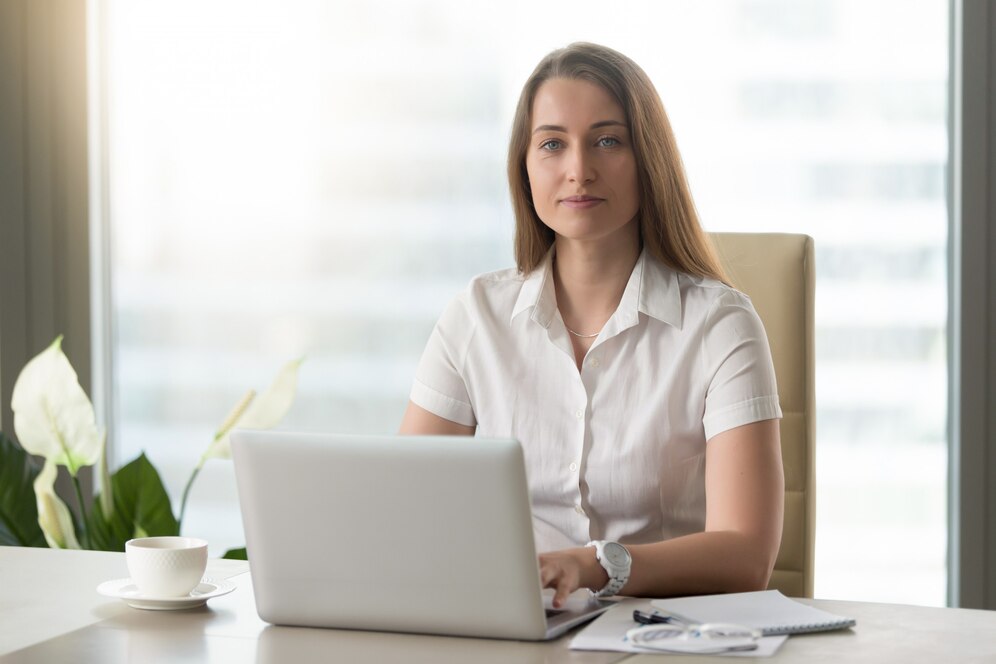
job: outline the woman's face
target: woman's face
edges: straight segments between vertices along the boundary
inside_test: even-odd
[[[555,78],[546,81],[538,89],[533,102],[530,142],[526,154],[526,167],[535,208],[540,219],[560,237],[577,240],[601,240],[622,232],[637,233],[635,220],[640,202],[635,158],[623,109],[603,88],[589,81]]]

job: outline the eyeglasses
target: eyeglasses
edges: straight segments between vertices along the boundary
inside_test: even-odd
[[[634,646],[654,650],[685,653],[714,654],[728,652],[755,650],[762,635],[760,630],[741,625],[718,623],[695,624],[674,615],[634,611],[634,620],[642,624],[626,632],[626,639]]]

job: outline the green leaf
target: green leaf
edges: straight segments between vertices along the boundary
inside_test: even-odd
[[[38,523],[38,516],[33,484],[41,469],[40,465],[15,443],[0,431],[0,545],[43,547],[47,546],[44,535]]]
[[[88,517],[94,549],[110,551],[124,551],[125,541],[137,537],[175,535],[179,534],[177,522],[173,514],[169,497],[155,468],[143,453],[131,462],[118,470],[111,477],[114,510],[109,520],[104,517],[99,500],[94,500]]]
[[[240,548],[232,549],[227,551],[222,557],[222,559],[240,560],[248,560],[247,555],[247,551],[245,547]]]

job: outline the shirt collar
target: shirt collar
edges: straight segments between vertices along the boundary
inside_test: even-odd
[[[677,272],[651,256],[644,249],[637,265],[643,264],[638,301],[638,311],[676,328],[681,329],[682,306],[679,281]]]
[[[546,328],[551,324],[556,308],[556,297],[552,275],[552,265],[554,250],[552,246],[548,251],[542,262],[525,277],[513,310],[510,320],[515,318],[518,314],[529,308],[533,309],[530,318]]]
[[[681,325],[681,302],[677,273],[642,250],[616,311],[625,318],[637,312],[642,313],[680,329]],[[549,327],[557,310],[556,297],[552,276],[553,250],[552,246],[541,263],[525,277],[513,310],[510,321],[527,309],[532,308],[530,318],[545,328]]]

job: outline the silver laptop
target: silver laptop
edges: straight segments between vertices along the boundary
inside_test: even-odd
[[[274,624],[533,640],[551,639],[607,610],[613,602],[589,598],[586,591],[573,594],[563,610],[551,609],[551,592],[541,590],[522,450],[517,441],[456,437],[429,437],[332,435],[263,431],[236,431],[230,436],[257,612],[263,620]]]

